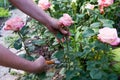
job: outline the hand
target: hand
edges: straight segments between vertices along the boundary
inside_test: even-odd
[[[63,42],[65,39],[65,37],[69,37],[70,35],[70,33],[68,29],[65,30],[63,27],[63,24],[58,22],[60,21],[59,20],[52,18],[50,19],[50,23],[46,24],[46,27],[50,30],[48,31],[52,32],[56,37],[58,33],[61,33],[64,37],[62,39],[58,39],[57,37],[58,42],[62,42],[61,41]]]
[[[43,56],[40,56],[39,58],[34,61],[32,65],[33,66],[32,69],[33,74],[34,73],[38,73],[46,71],[48,67],[46,62]]]

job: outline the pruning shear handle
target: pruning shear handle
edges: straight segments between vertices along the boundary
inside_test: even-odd
[[[48,65],[53,64],[60,64],[60,61],[56,60],[46,60],[46,62]]]

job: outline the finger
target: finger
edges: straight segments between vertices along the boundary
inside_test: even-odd
[[[62,41],[58,38],[56,38],[58,43],[60,43]]]
[[[65,40],[66,39],[62,38],[61,41],[64,42]]]
[[[59,27],[60,32],[64,35],[67,35],[68,33],[69,32],[65,30],[61,27],[60,29]]]

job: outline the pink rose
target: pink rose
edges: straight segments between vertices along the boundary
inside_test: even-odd
[[[107,7],[113,4],[114,0],[98,0],[98,4],[100,9],[100,13],[103,14],[104,12],[104,7]]]
[[[113,4],[114,0],[98,0],[98,5],[103,5],[101,6],[107,7]]]
[[[119,44],[120,43],[120,39],[117,34],[117,32],[115,28],[110,28],[107,27],[103,28],[99,30],[98,39],[103,42],[106,43],[111,44],[109,45],[115,46]]]
[[[38,5],[38,6],[44,10],[47,10],[51,5],[49,1],[47,0],[39,0]]]
[[[95,6],[89,3],[87,4],[86,4],[85,8],[88,9],[89,9],[93,10]]]
[[[59,20],[59,24],[60,23],[64,26],[69,26],[74,23],[74,22],[71,17],[67,14],[63,14],[63,18],[62,16]]]
[[[16,18],[12,18],[6,21],[5,23],[4,30],[8,30],[19,31],[24,25],[24,23],[21,18],[17,17]]]

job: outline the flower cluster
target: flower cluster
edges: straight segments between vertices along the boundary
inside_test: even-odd
[[[4,28],[4,30],[6,30],[19,31],[24,25],[24,23],[22,19],[18,17],[14,17],[16,18],[12,18],[6,21]]]

